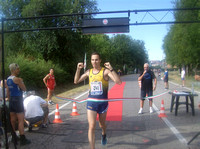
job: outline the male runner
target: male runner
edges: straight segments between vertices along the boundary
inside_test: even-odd
[[[101,60],[99,53],[95,52],[91,54],[91,63],[93,67],[92,69],[87,70],[84,74],[80,76],[80,72],[83,67],[84,69],[84,67],[83,63],[78,63],[76,73],[74,79],[74,83],[77,84],[86,79],[87,78],[89,78],[89,88],[90,86],[89,94],[88,98],[105,99],[109,98],[108,97],[108,82],[109,78],[113,80],[116,84],[121,84],[121,80],[117,74],[113,69],[109,62],[105,63],[104,65],[106,68],[100,66]],[[99,125],[102,130],[102,135],[101,142],[102,146],[107,144],[106,129],[106,124],[105,124],[108,106],[108,102],[96,102],[88,101],[87,104],[87,114],[89,126],[88,133],[88,138],[90,146],[91,149],[95,149],[95,134],[96,122],[97,112],[99,115]]]

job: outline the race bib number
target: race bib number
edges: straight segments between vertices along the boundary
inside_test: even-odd
[[[102,82],[91,82],[91,95],[102,95],[103,93]]]

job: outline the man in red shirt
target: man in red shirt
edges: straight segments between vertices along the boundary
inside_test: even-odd
[[[53,105],[54,104],[51,99],[54,91],[54,89],[56,85],[55,77],[54,76],[54,69],[52,68],[51,67],[50,71],[51,72],[44,77],[43,81],[47,88],[48,93],[47,97],[48,103],[49,105]]]

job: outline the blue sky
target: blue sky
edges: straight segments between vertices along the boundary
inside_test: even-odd
[[[139,40],[143,40],[145,43],[146,50],[148,51],[150,61],[151,60],[162,60],[165,56],[163,52],[162,46],[163,44],[163,40],[168,31],[170,25],[162,24],[164,25],[146,25],[130,26],[130,33],[126,34],[129,35],[134,39]],[[166,9],[175,7],[171,0],[96,0],[98,4],[98,8],[100,9],[100,12],[107,11],[112,11],[131,10],[152,9]],[[148,13],[145,17],[143,21],[142,20],[143,16],[144,17],[145,13],[139,13],[137,14],[131,13],[130,19],[130,23],[141,22],[151,22],[155,20]],[[100,18],[105,17],[127,17],[127,14],[115,14],[111,15],[105,14],[107,15],[98,16],[96,16]],[[163,19],[161,18],[167,13],[165,12],[156,12],[151,14],[159,20]],[[162,21],[173,21],[173,15],[170,11]]]

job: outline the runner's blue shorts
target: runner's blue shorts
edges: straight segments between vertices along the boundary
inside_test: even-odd
[[[23,99],[22,96],[11,96],[9,102],[9,108],[10,112],[19,113],[23,113],[24,111]]]
[[[107,112],[108,106],[108,102],[98,102],[88,101],[87,104],[87,109],[90,110],[95,111],[100,114]]]

